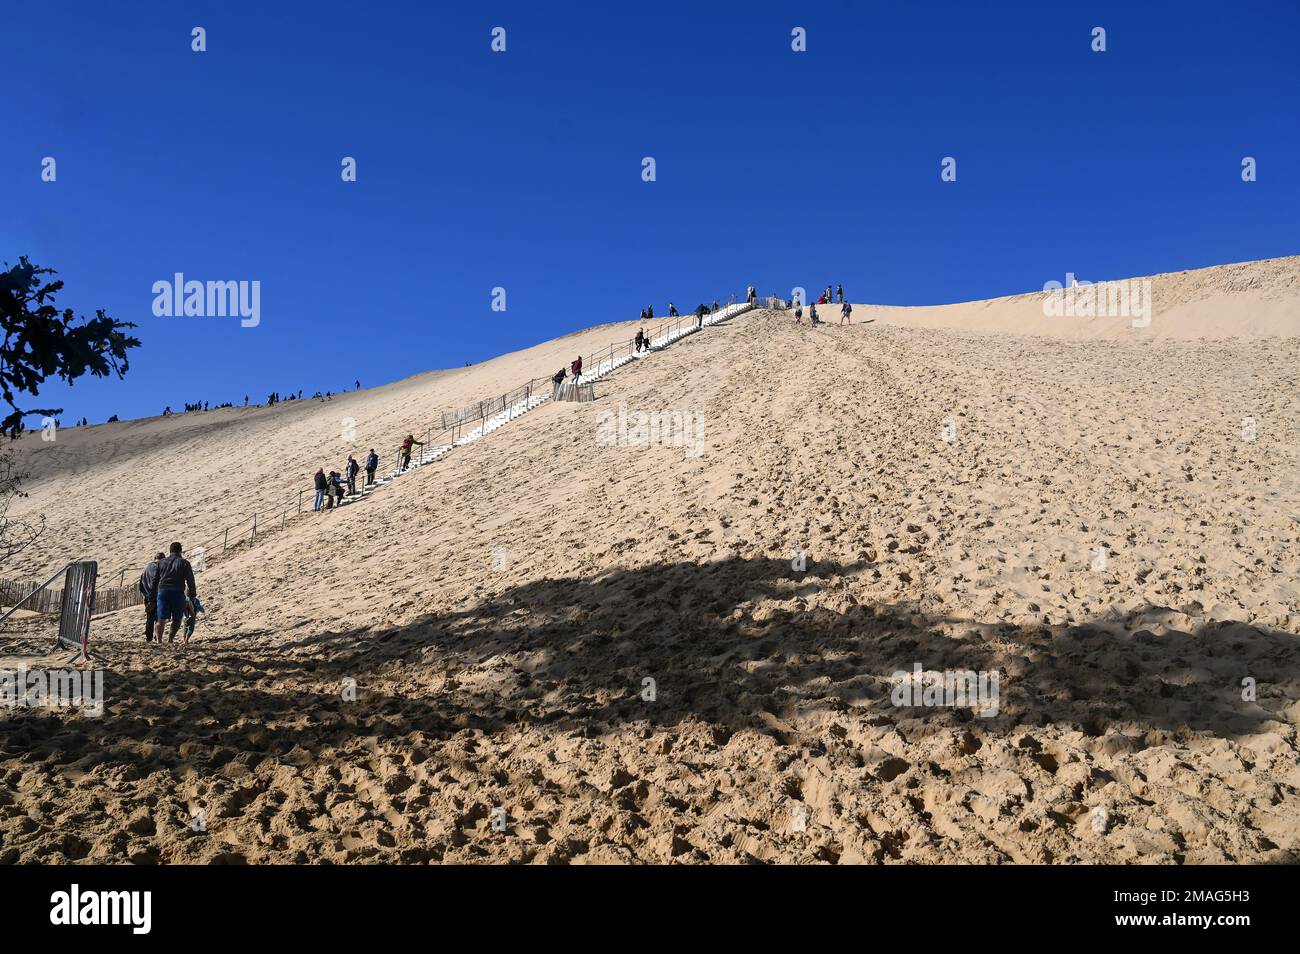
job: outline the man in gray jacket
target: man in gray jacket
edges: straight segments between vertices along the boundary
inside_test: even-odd
[[[156,605],[158,576],[161,562],[164,558],[164,553],[158,552],[153,561],[145,566],[138,584],[139,591],[143,596],[146,609],[146,641],[153,641],[156,620]]]

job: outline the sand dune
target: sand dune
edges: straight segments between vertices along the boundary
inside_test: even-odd
[[[199,582],[211,614],[192,647],[145,647],[136,612],[97,619],[94,633],[111,661],[104,718],[0,711],[0,861],[1059,862],[1294,862],[1300,852],[1299,436],[1300,258],[1156,276],[1152,326],[1045,323],[1035,295],[927,309],[858,308],[875,323],[809,328],[778,312],[752,311],[621,370],[598,386],[596,403],[548,405],[356,506],[301,519],[214,564]],[[628,331],[610,326],[462,370],[426,375],[326,403],[202,415],[61,434],[57,449],[24,440],[35,483],[26,507],[46,513],[55,532],[23,560],[29,574],[82,551],[136,566],[170,537],[188,538],[259,498],[291,493],[320,464],[415,428],[435,412],[495,392]],[[890,676],[913,667],[1000,673],[999,711],[893,705]],[[699,446],[603,446],[598,414],[692,411]],[[357,442],[340,441],[342,416],[357,418]]]
[[[1049,293],[1037,292],[983,301],[924,307],[858,306],[860,316],[891,326],[959,329],[977,332],[1123,341],[1294,337],[1300,335],[1300,311],[1295,304],[1300,295],[1300,275],[1295,256],[1164,274],[1138,279],[1094,283],[1103,301],[1108,292],[1119,303],[1123,285],[1131,281],[1141,286],[1128,290],[1128,310],[1114,309],[1109,312],[1084,307],[1086,286],[1074,290],[1079,302],[1066,313],[1044,313]],[[1150,313],[1136,318],[1135,305],[1145,308],[1149,294]],[[1052,279],[1063,287],[1068,281],[1063,274]],[[1066,292],[1061,289],[1061,306],[1066,305]],[[827,317],[838,319],[838,309]],[[1088,276],[1076,277],[1082,284]]]
[[[395,448],[406,432],[421,436],[443,411],[508,391],[532,377],[551,374],[578,355],[635,335],[637,321],[596,327],[462,369],[429,372],[377,388],[334,395],[330,401],[309,399],[265,407],[234,408],[61,430],[53,442],[44,442],[39,434],[24,435],[18,445],[30,495],[14,512],[44,514],[50,527],[41,547],[26,552],[3,572],[11,577],[40,578],[66,561],[87,556],[98,558],[105,573],[138,563],[141,554],[156,548],[157,539],[205,540],[254,513],[294,500],[305,489],[309,505],[312,476],[318,467],[342,471],[349,452],[360,459],[373,446],[381,456],[381,468],[392,467]]]

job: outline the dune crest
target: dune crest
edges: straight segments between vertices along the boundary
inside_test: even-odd
[[[1149,315],[1135,316],[1130,310],[1099,308],[1088,314],[1077,308],[1064,314],[1052,307],[1051,294],[1041,291],[981,301],[935,306],[856,306],[862,315],[890,326],[944,328],[976,332],[1119,341],[1161,339],[1232,339],[1300,336],[1300,255],[1111,281],[1097,279],[1093,286],[1136,284],[1149,296],[1152,307]],[[1066,287],[1070,278],[1064,274],[1044,279]],[[1074,278],[1081,283],[1094,277],[1081,275]],[[1150,319],[1150,325],[1140,325],[1144,317]]]

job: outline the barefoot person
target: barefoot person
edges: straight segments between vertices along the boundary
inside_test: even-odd
[[[844,302],[841,309],[841,325],[845,324],[846,322],[851,325],[851,321],[852,307],[850,303]]]
[[[172,542],[169,555],[160,563],[157,582],[156,639],[161,644],[167,621],[171,621],[169,642],[173,642],[184,613],[186,596],[193,600],[197,596],[193,571],[190,562],[183,557],[181,542]]]

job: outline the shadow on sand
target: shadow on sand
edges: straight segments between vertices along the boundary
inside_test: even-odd
[[[426,616],[400,628],[351,630],[314,636],[253,656],[235,638],[196,643],[184,664],[112,671],[106,717],[72,722],[16,712],[8,719],[2,755],[74,761],[89,742],[110,751],[133,740],[158,743],[161,762],[209,770],[227,761],[346,745],[360,734],[398,740],[412,733],[442,739],[466,728],[492,732],[522,723],[592,736],[697,720],[710,726],[719,744],[742,727],[783,737],[791,719],[854,710],[875,724],[907,725],[907,734],[976,722],[989,733],[1049,724],[1095,737],[1112,733],[1124,746],[1150,732],[1248,735],[1293,702],[1300,673],[1300,640],[1290,634],[1230,622],[1161,635],[1134,627],[1132,620],[1159,612],[1152,607],[1125,620],[1046,628],[923,617],[908,607],[854,604],[843,579],[871,567],[819,561],[801,575],[780,559],[731,559],[713,563],[656,565],[589,578],[530,581],[454,613]],[[890,703],[891,675],[918,662],[927,670],[998,671],[999,711],[980,718],[967,708],[899,708]],[[1240,683],[1247,675],[1258,681],[1260,702],[1243,702]],[[356,680],[357,702],[343,699],[344,680]],[[654,679],[655,701],[643,699],[646,678]]]

